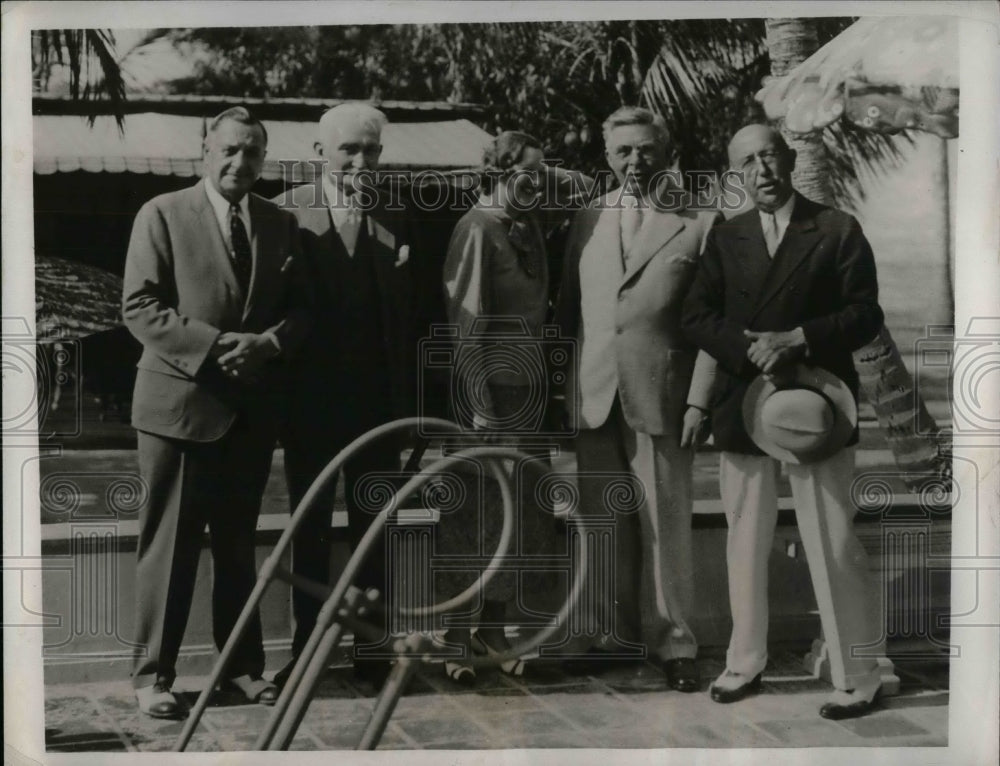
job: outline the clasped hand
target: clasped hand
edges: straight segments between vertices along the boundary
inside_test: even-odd
[[[747,356],[752,363],[765,373],[770,373],[803,357],[806,351],[806,342],[800,327],[794,330],[779,332],[758,332],[744,329],[744,335],[752,341],[747,351]]]
[[[268,360],[275,356],[277,351],[273,343],[266,336],[250,333],[224,332],[218,336],[213,347],[218,365],[225,374],[233,379],[250,380]]]

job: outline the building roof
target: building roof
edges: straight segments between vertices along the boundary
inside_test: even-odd
[[[260,120],[315,122],[328,108],[347,103],[358,103],[357,99],[289,98],[261,98],[207,95],[183,95],[131,94],[119,108],[125,114],[152,112],[164,114],[211,117],[230,107],[243,106],[251,110]],[[393,122],[431,122],[461,118],[476,118],[487,110],[483,105],[466,103],[388,100],[370,100],[364,102],[379,108]],[[32,115],[79,115],[96,116],[113,114],[112,104],[106,99],[74,99],[68,96],[36,95],[32,97]]]
[[[79,115],[34,115],[33,120],[34,172],[40,174],[76,171],[146,173],[185,176],[201,176],[201,151],[204,123],[203,117],[146,112],[126,115],[123,134],[112,116],[97,116],[91,128],[86,117]],[[445,121],[388,123],[383,132],[383,151],[380,164],[384,168],[450,170],[476,167],[481,163],[483,151],[492,139],[490,135],[467,119],[452,119]],[[287,177],[290,170],[295,183],[313,179],[313,165],[309,162],[314,156],[315,122],[278,121],[263,119],[269,137],[267,158],[262,177],[271,180]]]

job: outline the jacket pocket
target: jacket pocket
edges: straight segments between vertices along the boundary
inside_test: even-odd
[[[133,398],[133,419],[136,424],[146,423],[160,425],[171,425],[177,423],[184,414],[187,397],[187,389],[194,385],[186,381],[140,368],[137,375]]]

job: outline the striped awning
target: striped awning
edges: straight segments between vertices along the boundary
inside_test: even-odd
[[[76,115],[37,115],[33,117],[34,172],[40,174],[81,171],[121,173],[125,172],[192,177],[201,175],[201,148],[205,122],[201,117],[154,113],[126,114],[124,134],[120,132],[112,116],[98,116],[92,128],[85,117]],[[383,131],[383,151],[380,164],[383,168],[417,170],[427,169],[444,171],[477,167],[492,136],[465,118],[441,122],[389,123]],[[268,154],[262,177],[271,181],[292,175],[294,181],[307,181],[313,178],[313,165],[309,162],[314,156],[315,122],[263,121],[268,133]]]

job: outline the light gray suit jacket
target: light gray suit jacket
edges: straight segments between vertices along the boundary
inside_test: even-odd
[[[653,435],[678,434],[687,402],[707,409],[715,366],[710,356],[699,356],[696,374],[696,350],[679,329],[681,306],[694,277],[695,268],[709,229],[721,216],[714,212],[668,211],[646,208],[642,226],[624,259],[621,241],[621,211],[617,203],[619,192],[613,191],[575,216],[568,240],[564,271],[556,317],[563,334],[577,339],[578,369],[567,390],[575,395],[580,428],[597,428],[607,419],[617,391],[627,423],[635,430]]]

